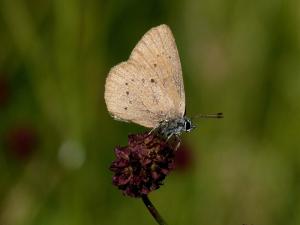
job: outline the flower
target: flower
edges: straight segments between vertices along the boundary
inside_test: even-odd
[[[9,130],[6,136],[6,142],[9,152],[18,159],[22,160],[27,159],[30,157],[34,149],[36,148],[37,144],[37,135],[36,131],[33,127],[27,126],[16,126]]]
[[[8,102],[10,95],[10,91],[8,82],[6,78],[1,74],[0,75],[0,109],[5,106]]]
[[[116,159],[111,163],[110,170],[114,173],[113,180],[113,184],[119,188],[125,195],[133,197],[141,197],[148,194],[150,192],[159,188],[163,181],[170,171],[174,169],[175,163],[175,152],[173,147],[164,139],[154,134],[143,133],[143,134],[128,135],[128,146],[124,147],[116,147],[115,150]]]

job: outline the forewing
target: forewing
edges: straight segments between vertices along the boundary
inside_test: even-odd
[[[151,71],[151,76],[155,76],[157,80],[157,84],[168,99],[169,98],[172,102],[173,107],[172,111],[177,115],[174,116],[183,116],[185,109],[185,96],[181,65],[179,56],[174,37],[170,29],[167,25],[160,25],[149,30],[142,38],[136,46],[132,52],[129,60],[136,62],[143,68],[148,71]]]
[[[125,121],[136,123],[146,127],[153,127],[158,126],[159,122],[170,118],[180,117],[184,115],[185,105],[184,88],[182,78],[181,66],[175,42],[172,34],[169,28],[165,25],[160,26],[152,29],[146,33],[134,49],[128,61],[119,64],[111,69],[107,78],[105,88],[105,99],[108,110],[114,118]]]

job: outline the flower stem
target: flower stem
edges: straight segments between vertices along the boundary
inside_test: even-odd
[[[143,201],[148,210],[157,222],[160,225],[167,225],[167,224],[160,215],[154,206],[151,202],[147,195],[143,195],[142,198]]]

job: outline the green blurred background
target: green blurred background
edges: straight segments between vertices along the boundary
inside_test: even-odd
[[[172,225],[192,224],[219,225],[251,225],[300,224],[300,147],[299,143],[300,119],[300,1],[294,0],[255,1],[232,0],[141,1],[137,0],[87,1],[69,0],[0,0],[0,210],[0,225],[26,225],[145,224],[149,225],[155,222],[139,199],[125,197],[111,183],[112,173],[107,169],[114,158],[114,146],[127,144],[127,134],[145,130],[138,126],[114,121],[107,112],[103,96],[105,79],[110,67],[126,59],[141,36],[151,27],[164,23],[170,26],[176,39],[181,59],[186,92],[187,114],[193,116],[199,113],[222,112],[226,115],[223,120],[199,120],[197,129],[183,137],[191,149],[192,160],[187,169],[173,172],[166,180],[164,186],[149,195],[165,219]]]

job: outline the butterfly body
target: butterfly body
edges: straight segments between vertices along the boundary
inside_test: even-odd
[[[191,119],[187,118],[189,117],[183,116],[185,117],[171,119],[169,120],[161,121],[157,129],[157,133],[168,139],[169,138],[173,135],[177,136],[184,132],[190,132],[191,130],[195,128],[195,127],[192,123]]]

